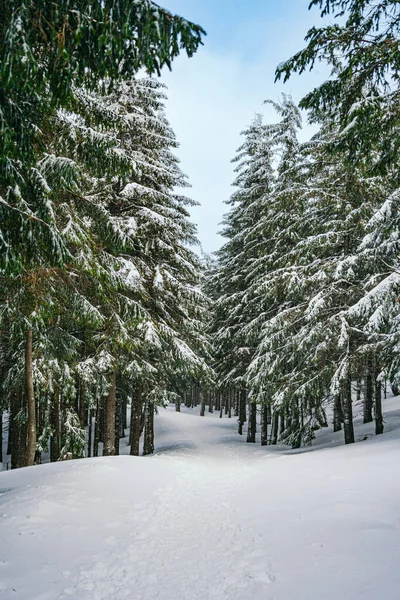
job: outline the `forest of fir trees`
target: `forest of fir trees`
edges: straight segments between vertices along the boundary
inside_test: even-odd
[[[365,424],[374,421],[376,435],[384,432],[382,400],[390,386],[395,394],[400,384],[399,343],[399,201],[399,7],[393,0],[380,4],[359,0],[313,0],[323,13],[346,14],[344,24],[309,30],[306,48],[278,67],[277,78],[303,72],[321,58],[332,65],[332,77],[302,100],[299,108],[288,95],[270,103],[277,114],[272,124],[257,115],[242,136],[243,141],[233,161],[236,175],[222,226],[225,243],[213,257],[198,258],[196,230],[190,219],[191,200],[176,191],[188,185],[174,152],[178,145],[164,112],[165,89],[152,75],[184,48],[190,56],[201,42],[202,29],[145,1],[135,4],[137,13],[120,13],[120,29],[136,28],[136,43],[121,45],[111,23],[103,21],[98,33],[109,50],[97,63],[92,31],[62,2],[53,14],[44,1],[32,17],[30,3],[0,9],[3,49],[0,84],[13,103],[1,101],[2,130],[0,200],[0,371],[3,424],[9,444],[3,459],[14,468],[49,460],[119,454],[120,439],[128,436],[130,454],[137,455],[143,438],[143,455],[154,452],[154,414],[167,404],[184,405],[238,419],[238,434],[247,433],[247,442],[255,442],[258,428],[262,445],[285,443],[295,448],[311,443],[317,430],[332,424],[334,431],[343,430],[345,444],[354,442],[353,411],[361,405]],[[299,142],[302,114],[319,128],[308,142]],[[71,35],[63,47],[56,34],[68,15]],[[9,60],[10,47],[19,49],[21,60]],[[32,19],[44,26],[44,34],[31,30]],[[137,77],[142,66],[150,76]]]

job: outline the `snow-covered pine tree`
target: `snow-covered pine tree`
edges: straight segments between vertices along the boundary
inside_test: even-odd
[[[342,22],[311,28],[306,35],[307,46],[288,60],[280,64],[276,71],[276,78],[282,78],[286,81],[293,73],[301,73],[308,69],[312,69],[318,60],[326,61],[332,68],[331,76],[322,84],[309,93],[300,103],[301,108],[309,109],[311,118],[317,122],[326,117],[338,124],[340,135],[336,136],[331,147],[345,153],[353,163],[361,164],[371,174],[390,172],[393,165],[398,163],[400,148],[398,140],[398,130],[400,118],[399,90],[400,18],[400,7],[397,0],[388,0],[376,3],[372,0],[312,0],[309,7],[320,6],[322,18],[329,14],[341,16]]]
[[[54,206],[55,220],[68,253],[68,262],[64,269],[42,269],[41,278],[36,277],[33,301],[46,296],[51,308],[41,303],[41,336],[49,335],[49,323],[57,322],[59,330],[73,337],[75,354],[65,357],[74,375],[75,394],[80,397],[72,407],[61,390],[48,389],[65,400],[62,408],[55,398],[56,412],[70,418],[72,409],[80,415],[82,427],[86,410],[106,415],[103,440],[105,453],[115,453],[115,415],[119,410],[116,400],[121,398],[116,381],[125,392],[129,383],[136,391],[131,397],[142,398],[142,392],[155,403],[155,389],[162,404],[173,389],[173,380],[177,375],[202,377],[209,372],[204,359],[205,341],[202,330],[205,299],[200,289],[200,263],[190,246],[196,242],[194,226],[190,223],[187,208],[191,201],[175,193],[175,188],[187,184],[171,151],[177,143],[163,113],[163,86],[152,80],[146,79],[122,84],[111,93],[103,96],[76,89],[74,112],[60,109],[53,123],[54,137],[38,167],[57,190],[60,200]],[[75,173],[75,180],[60,177],[60,171],[53,166],[63,162],[67,173]],[[18,280],[23,298],[28,294],[22,275]],[[47,357],[50,362],[63,360],[56,353]],[[3,308],[5,317],[11,296],[7,294]],[[55,438],[61,443],[59,431]],[[42,353],[36,350],[36,360]]]
[[[219,264],[211,284],[214,289],[213,295],[218,297],[214,310],[214,322],[211,329],[213,333],[216,356],[216,369],[221,386],[231,403],[233,395],[238,419],[238,432],[242,433],[243,424],[246,419],[247,394],[245,380],[246,370],[252,359],[255,346],[255,338],[246,333],[246,328],[255,318],[254,308],[249,290],[252,286],[249,277],[254,263],[259,257],[259,246],[263,233],[258,228],[258,223],[268,209],[269,199],[274,183],[274,176],[272,167],[273,155],[272,131],[263,125],[261,115],[257,115],[252,124],[243,134],[245,139],[234,160],[238,164],[235,170],[238,174],[234,184],[237,188],[227,203],[232,207],[223,222],[223,234],[228,240],[217,254]],[[254,428],[256,403],[250,403],[252,425],[248,441],[255,441],[255,432]]]
[[[356,330],[351,330],[344,311],[362,295],[361,277],[345,262],[356,250],[362,238],[366,223],[380,199],[383,189],[377,180],[364,177],[362,170],[351,167],[342,154],[333,155],[326,149],[335,134],[334,126],[328,125],[315,138],[310,145],[310,158],[307,177],[304,189],[306,227],[299,231],[300,238],[291,253],[293,260],[291,269],[297,280],[296,294],[288,308],[282,308],[264,328],[264,338],[251,374],[257,380],[266,369],[281,383],[276,392],[278,400],[289,406],[292,401],[299,410],[290,410],[292,443],[312,439],[314,429],[324,425],[323,401],[339,395],[342,401],[345,426],[345,439],[347,443],[353,441],[351,382],[363,375],[356,353],[358,341]],[[290,299],[290,290],[288,286],[285,292]]]
[[[260,217],[256,227],[249,234],[249,240],[254,239],[256,246],[255,258],[251,263],[247,279],[254,318],[246,328],[246,334],[258,347],[263,339],[263,326],[279,312],[287,309],[295,299],[298,289],[297,275],[292,269],[294,249],[304,228],[304,171],[306,167],[306,157],[302,154],[297,135],[302,123],[299,110],[290,97],[284,96],[279,103],[269,101],[274,107],[281,119],[279,123],[269,127],[270,136],[279,158],[276,169],[275,182],[263,211],[259,210]],[[272,442],[278,439],[278,426],[282,432],[285,428],[285,410],[283,405],[273,401],[274,389],[273,378],[266,376],[254,379],[256,371],[248,372],[252,397],[262,404],[262,430],[261,443],[265,445],[268,439],[267,427],[270,420],[271,407],[274,413],[272,420],[274,431],[270,433]]]

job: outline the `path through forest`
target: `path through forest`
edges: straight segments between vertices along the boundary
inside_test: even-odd
[[[3,540],[0,565],[0,599],[35,600],[282,600],[290,598],[328,600],[374,600],[380,596],[388,600],[398,600],[400,547],[399,479],[396,475],[400,445],[398,437],[399,413],[394,404],[388,419],[394,430],[382,437],[348,447],[326,449],[295,455],[270,451],[248,444],[235,433],[235,420],[162,410],[157,418],[157,453],[154,457],[136,458],[126,456],[83,460],[30,468],[1,474],[0,508]]]

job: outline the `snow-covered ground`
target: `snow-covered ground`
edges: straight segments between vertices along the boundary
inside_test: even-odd
[[[0,474],[0,513],[1,535],[0,566],[0,600],[260,600],[400,600],[400,488],[399,467],[400,445],[400,406],[397,398],[385,401],[386,434],[353,445],[332,448],[343,436],[324,430],[311,448],[300,453],[251,445],[235,433],[236,421],[208,414],[202,419],[195,410],[175,413],[171,407],[156,417],[156,455],[144,458],[124,456],[49,464]],[[372,429],[370,425],[357,428],[357,439],[363,439]]]

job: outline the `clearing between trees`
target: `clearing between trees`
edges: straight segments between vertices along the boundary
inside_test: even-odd
[[[363,425],[361,417],[355,420],[357,444],[331,448],[342,443],[341,433],[332,433],[331,428],[319,431],[313,445],[295,452],[281,446],[260,447],[245,443],[245,436],[237,436],[235,419],[219,419],[215,413],[199,418],[199,407],[175,412],[173,406],[160,410],[156,420],[156,455],[144,458],[124,456],[77,460],[3,472],[0,477],[0,514],[2,518],[2,547],[0,567],[1,600],[197,600],[243,600],[332,599],[397,600],[400,587],[399,503],[400,480],[396,477],[400,444],[400,397],[390,397],[384,401],[385,435],[374,437],[372,424]],[[122,439],[121,452],[128,451],[128,439]]]

